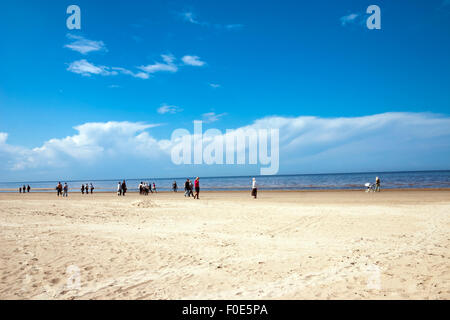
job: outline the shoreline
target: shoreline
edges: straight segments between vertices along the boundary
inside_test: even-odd
[[[290,193],[301,192],[366,192],[364,188],[358,189],[289,189],[266,189],[258,188],[258,193],[261,192],[288,192]],[[380,193],[402,191],[400,192],[417,191],[450,191],[450,188],[382,188]],[[251,187],[247,190],[201,190],[202,193],[246,193],[251,191]],[[47,194],[57,192],[53,189],[47,188],[36,188],[31,190],[31,192],[25,192],[25,194]],[[0,194],[24,194],[18,192],[17,189],[0,189]],[[116,191],[94,191],[94,194],[116,194]],[[80,189],[69,189],[69,194],[81,194]],[[172,194],[176,194],[175,192],[171,191],[164,190],[156,192],[163,194],[167,193]],[[133,194],[138,193],[138,190],[127,191],[128,194]],[[178,189],[177,194],[184,193],[184,190]],[[153,195],[150,192],[149,196]]]

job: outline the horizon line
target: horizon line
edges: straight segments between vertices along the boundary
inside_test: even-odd
[[[425,172],[435,172],[450,171],[450,169],[435,169],[433,170],[417,170],[395,171],[377,171],[355,172],[347,172],[325,173],[296,173],[286,174],[264,175],[257,174],[253,175],[240,175],[234,176],[230,175],[224,176],[205,176],[201,179],[224,178],[232,178],[255,177],[260,177],[283,176],[297,176],[320,175],[335,175],[358,174],[368,174],[375,173],[373,174],[392,173],[402,173]],[[185,176],[183,177],[164,177],[154,178],[156,177],[148,178],[140,178],[114,179],[115,178],[108,179],[88,179],[86,180],[93,181],[111,181],[116,180],[120,181],[125,180],[160,180],[165,179],[169,180],[174,179],[183,179],[191,177],[189,176]],[[86,179],[79,179],[71,180],[58,179],[56,180],[30,181],[0,181],[0,183],[42,183],[59,181],[70,182],[84,182]]]

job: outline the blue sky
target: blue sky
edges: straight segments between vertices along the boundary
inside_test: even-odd
[[[450,136],[448,130],[450,102],[450,4],[447,0],[424,1],[251,1],[17,1],[0,2],[0,28],[3,42],[0,53],[0,158],[5,165],[0,170],[0,180],[76,178],[106,178],[195,174],[212,175],[255,174],[253,166],[172,166],[156,147],[140,151],[142,158],[114,141],[104,145],[106,140],[77,142],[76,147],[61,145],[81,132],[76,127],[97,122],[97,129],[104,133],[106,123],[111,122],[136,124],[123,139],[132,139],[143,132],[156,141],[170,139],[171,132],[178,127],[192,130],[192,120],[206,120],[205,128],[232,129],[249,126],[260,120],[275,117],[289,121],[280,128],[280,173],[296,173],[371,170],[448,169]],[[386,126],[372,131],[356,130],[351,139],[346,136],[322,146],[313,154],[305,154],[303,149],[288,151],[286,137],[307,137],[303,131],[282,132],[290,123],[309,115],[330,123],[339,118],[354,124],[357,119],[386,113],[393,115]],[[376,3],[381,9],[381,30],[369,30],[366,26],[366,7]],[[68,30],[66,9],[71,3],[81,7],[81,30]],[[363,165],[345,155],[363,153],[371,156],[378,154],[385,149],[385,158],[375,160],[370,156]],[[404,132],[398,133],[391,123],[397,123],[408,132],[416,132],[413,139]],[[404,144],[405,150],[386,149],[392,141]],[[87,145],[86,158],[66,150],[80,147],[81,154]],[[311,132],[330,129],[318,120]],[[427,134],[437,123],[441,126],[432,137]],[[410,116],[421,123],[408,128]],[[364,148],[366,139],[371,139],[372,150]],[[131,164],[126,168],[115,164],[120,160]],[[119,124],[109,135],[120,136],[115,130],[122,130]],[[141,131],[137,123],[151,125]],[[425,144],[427,152],[419,151]],[[130,154],[124,161],[123,154]]]

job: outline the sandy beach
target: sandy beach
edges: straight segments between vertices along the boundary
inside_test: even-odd
[[[121,198],[112,193],[96,193],[90,196],[72,192],[67,199],[59,198],[53,193],[0,193],[0,299],[450,299],[450,190],[411,190],[367,193],[361,191],[293,192],[261,191],[257,200],[252,199],[249,192],[202,192],[199,201],[184,197],[182,192],[141,196],[135,192]]]

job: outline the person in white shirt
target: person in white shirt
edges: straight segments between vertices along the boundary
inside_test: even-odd
[[[252,189],[251,194],[254,198],[255,200],[257,197],[257,191],[256,180],[257,179],[253,178],[252,185]]]

